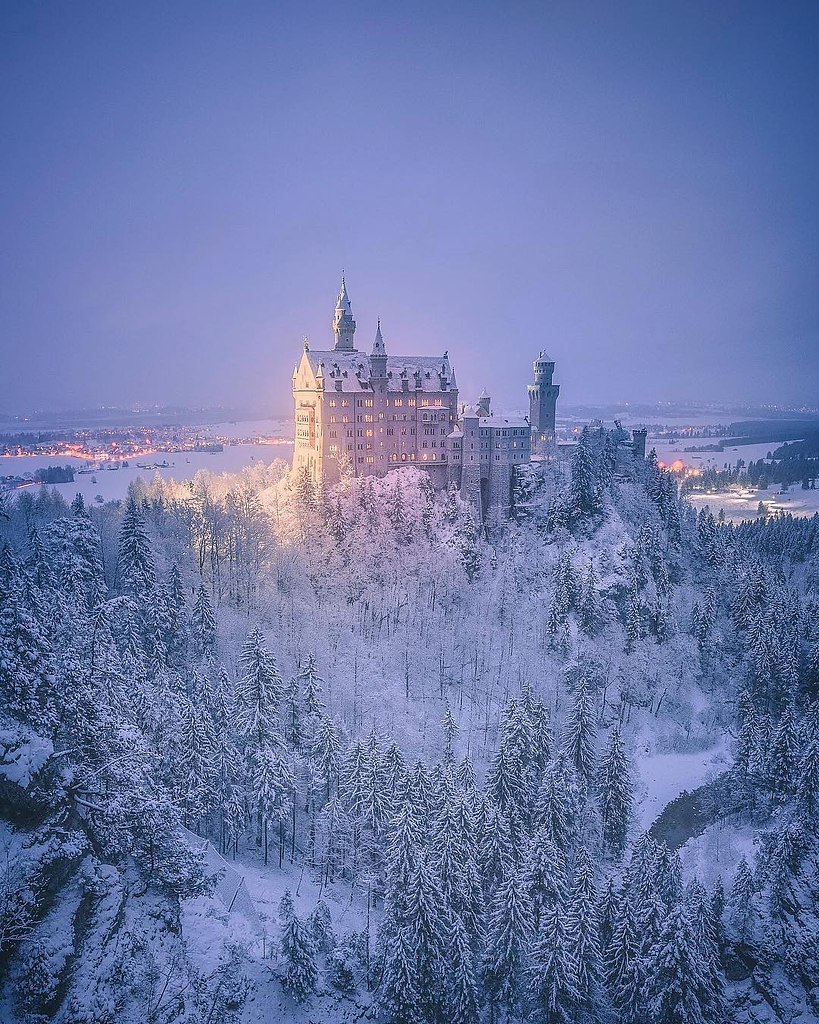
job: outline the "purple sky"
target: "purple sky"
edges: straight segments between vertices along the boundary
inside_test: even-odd
[[[543,347],[555,357],[564,402],[695,398],[782,402],[819,402],[819,3],[722,2],[365,4],[37,2],[5,3],[0,28],[0,411],[149,401],[290,409],[290,377],[304,335],[326,348],[340,269],[345,269],[361,346],[369,350],[379,314],[388,350],[451,355],[465,399],[486,385],[503,408],[523,407],[533,357]]]

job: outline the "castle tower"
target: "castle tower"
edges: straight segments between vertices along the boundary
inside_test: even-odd
[[[351,305],[347,291],[344,276],[342,275],[341,287],[337,299],[333,322],[333,331],[335,335],[334,351],[355,351],[354,336],[356,324],[351,311]]]
[[[387,375],[387,356],[380,325],[380,319],[379,319],[376,333],[370,358],[370,373],[371,381],[386,381]]]
[[[477,405],[477,415],[483,417],[491,415],[491,397],[484,388],[479,398]]]
[[[559,385],[552,384],[555,362],[542,350],[534,363],[534,382],[528,386],[530,409],[529,421],[532,428],[533,442],[554,440],[555,428],[556,404],[559,393]]]

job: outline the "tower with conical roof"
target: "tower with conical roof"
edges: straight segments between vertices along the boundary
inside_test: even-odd
[[[350,300],[346,288],[344,276],[342,274],[341,287],[337,299],[333,322],[333,331],[335,335],[334,351],[355,351],[354,336],[356,328],[356,323],[352,316]]]
[[[542,350],[534,363],[534,382],[528,386],[530,409],[529,421],[532,429],[533,448],[538,442],[550,442],[555,438],[556,404],[560,388],[553,381],[555,362]]]
[[[382,333],[379,318],[377,326],[377,329],[370,357],[370,377],[374,388],[377,382],[386,382],[387,378],[387,355]]]

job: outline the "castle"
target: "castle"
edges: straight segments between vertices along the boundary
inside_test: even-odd
[[[331,350],[313,350],[305,339],[303,354],[292,376],[295,411],[294,469],[305,471],[317,486],[338,481],[344,472],[357,476],[382,475],[404,463],[424,467],[437,490],[454,485],[473,506],[482,521],[492,509],[500,515],[508,514],[514,469],[542,455],[554,441],[556,404],[560,386],[553,383],[554,362],[542,352],[534,364],[534,382],[528,386],[530,417],[506,417],[492,414],[490,397],[484,392],[475,406],[459,406],[457,380],[446,351],[440,356],[401,356],[388,353],[379,321],[370,355],[355,349],[356,324],[343,277],[333,318],[334,346]]]

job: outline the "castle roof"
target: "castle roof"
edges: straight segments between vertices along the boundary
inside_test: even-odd
[[[386,373],[389,391],[402,392],[402,378],[408,379],[409,392],[441,392],[441,374],[446,377],[448,388],[454,390],[457,386],[454,372],[451,367],[447,356],[413,356],[387,355]],[[357,351],[323,350],[308,349],[305,353],[314,375],[318,376],[319,366],[323,367],[323,374],[326,381],[342,380],[341,392],[370,392],[370,357],[365,353]],[[420,387],[416,387],[416,380],[420,381]],[[327,387],[335,388],[334,382]]]
[[[480,418],[480,427],[487,427],[500,428],[507,427],[530,427],[528,419],[524,417],[508,417],[500,415],[485,416]]]

